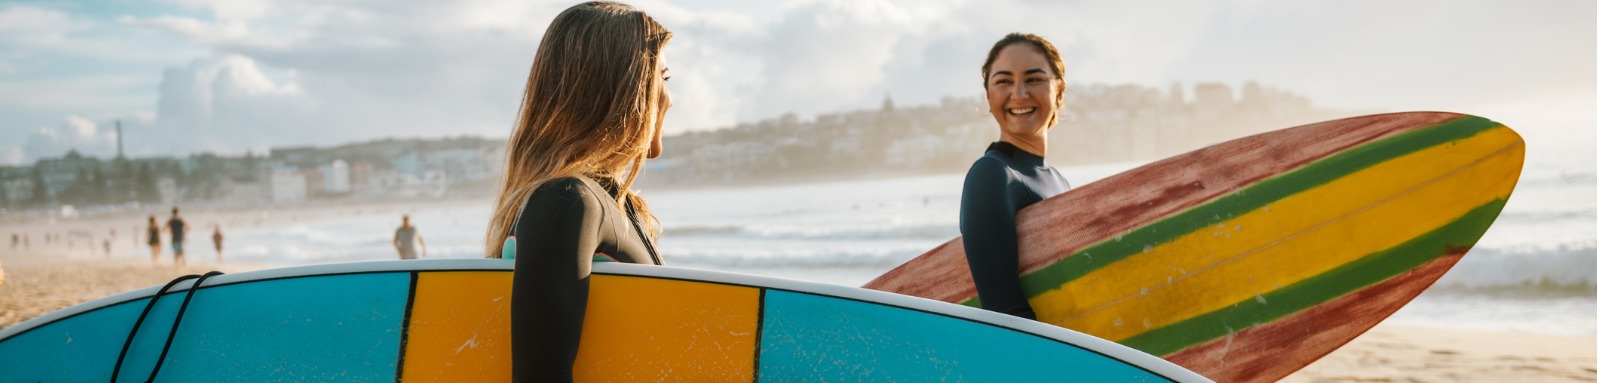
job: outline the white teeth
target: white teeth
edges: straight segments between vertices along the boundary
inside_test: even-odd
[[[1036,108],[1028,108],[1024,109],[1010,109],[1009,112],[1014,115],[1020,115],[1029,113],[1033,112]]]

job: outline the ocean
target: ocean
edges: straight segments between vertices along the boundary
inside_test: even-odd
[[[858,286],[901,263],[959,235],[957,224],[962,173],[915,177],[788,185],[643,192],[666,229],[658,247],[668,265]],[[1388,321],[1455,328],[1554,334],[1596,334],[1596,176],[1593,166],[1545,163],[1530,158],[1516,191],[1495,224],[1461,262],[1419,298],[1395,314]],[[400,212],[409,212],[425,241],[429,258],[471,258],[480,256],[489,206],[484,203],[438,204],[412,211],[398,205],[391,213],[309,221],[284,226],[228,228],[228,259],[270,265],[287,265],[396,259],[390,240]],[[1137,162],[1059,168],[1075,186],[1136,167]]]

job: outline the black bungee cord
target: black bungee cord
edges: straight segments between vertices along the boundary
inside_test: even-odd
[[[171,330],[166,339],[160,355],[146,382],[153,381],[160,369],[174,339],[183,316],[194,294],[206,279],[213,276],[224,274],[219,271],[211,271],[201,275],[192,274],[179,277],[166,284],[153,295],[136,321],[120,352],[110,382],[115,383],[120,373],[121,367],[124,361],[132,341],[150,312],[160,297],[177,284],[185,280],[194,279],[196,280],[186,293],[183,301],[175,317]]]

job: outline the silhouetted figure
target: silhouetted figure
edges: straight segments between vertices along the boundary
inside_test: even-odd
[[[184,244],[186,232],[189,226],[185,220],[180,215],[179,209],[175,207],[172,210],[172,216],[168,221],[165,228],[169,233],[172,247],[174,252],[176,268],[182,269],[186,262]]]
[[[160,233],[161,229],[157,223],[157,219],[155,215],[150,215],[148,219],[147,240],[146,244],[150,247],[152,263],[157,263],[160,249]]]
[[[213,234],[212,235],[212,239],[216,253],[216,259],[220,262],[223,258],[223,245],[224,235],[220,229],[220,225],[215,225]]]
[[[409,219],[409,215],[403,215],[402,220],[402,225],[395,231],[393,243],[401,259],[417,259],[419,247],[424,258],[426,255],[425,243],[422,238],[417,232],[416,228],[412,226]]]

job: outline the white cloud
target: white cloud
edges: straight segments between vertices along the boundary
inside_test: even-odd
[[[181,68],[168,68],[163,79],[156,117],[146,138],[130,149],[143,153],[185,153],[197,151],[233,152],[253,149],[316,134],[317,129],[296,123],[312,113],[312,105],[303,95],[300,85],[292,81],[279,83],[271,79],[249,58],[232,55],[209,59],[198,59]]]
[[[214,17],[221,20],[234,20],[245,21],[258,18],[269,14],[275,2],[270,0],[228,0],[224,1],[208,0],[164,0],[165,2],[177,5],[194,8],[203,8],[211,11]]]
[[[31,42],[35,43],[59,41],[65,33],[84,29],[89,25],[85,22],[75,19],[63,12],[49,9],[17,4],[5,4],[0,6],[0,40],[12,41]]]
[[[721,127],[789,112],[806,115],[877,106],[886,92],[902,104],[935,103],[940,97],[980,95],[978,69],[991,43],[1009,31],[1036,32],[1054,41],[1068,61],[1068,81],[1083,83],[1133,83],[1165,89],[1171,82],[1222,81],[1235,85],[1252,80],[1307,95],[1321,106],[1404,109],[1435,108],[1531,121],[1529,129],[1541,129],[1539,121],[1594,121],[1593,109],[1559,101],[1595,93],[1594,2],[1551,2],[1538,7],[1492,1],[1322,2],[1313,1],[1113,2],[810,0],[784,2],[641,0],[637,3],[677,34],[667,50],[675,104],[667,119],[669,132]],[[8,64],[22,79],[0,76],[0,109],[12,104],[41,109],[97,104],[93,111],[65,111],[51,115],[122,116],[158,101],[158,118],[138,135],[178,147],[236,152],[265,145],[330,144],[387,136],[506,135],[537,43],[552,17],[571,3],[484,0],[462,3],[403,1],[346,3],[309,0],[169,1],[211,17],[176,14],[119,18],[121,22],[92,23],[77,15],[30,6],[0,5],[0,74]],[[90,60],[150,30],[176,38],[200,54],[174,54],[172,50],[132,49],[160,56],[164,67],[186,62],[143,81],[88,73],[73,81],[32,79],[24,55],[67,54]],[[85,37],[85,33],[118,27],[125,37]],[[121,95],[141,85],[147,88],[142,105]]]
[[[34,160],[45,157],[58,157],[70,150],[75,150],[84,155],[106,157],[115,156],[116,132],[109,129],[102,130],[95,122],[81,116],[69,115],[56,127],[38,127],[20,150],[23,159]],[[18,150],[8,149],[3,153],[5,161],[9,161],[18,155]]]
[[[128,16],[118,17],[118,23],[129,26],[155,28],[204,45],[237,45],[267,48],[275,48],[284,46],[286,42],[270,37],[252,33],[246,23],[236,21],[215,23],[207,22],[192,18],[175,16],[161,16],[144,19]]]
[[[170,59],[171,51],[155,48],[139,34],[116,30],[113,23],[105,23],[52,9],[16,4],[0,4],[0,58],[28,58],[33,60],[48,59],[50,55],[65,55],[77,59],[131,62],[139,62]]]

